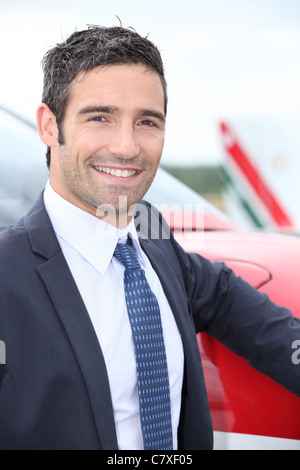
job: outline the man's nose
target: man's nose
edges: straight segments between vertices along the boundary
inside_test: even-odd
[[[140,148],[137,142],[135,131],[133,125],[124,123],[116,128],[112,136],[111,142],[109,144],[109,150],[111,154],[123,158],[132,159],[139,155],[140,151]]]

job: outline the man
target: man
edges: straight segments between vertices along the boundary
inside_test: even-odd
[[[146,273],[148,298],[159,312],[161,353],[168,370],[159,380],[164,381],[165,420],[159,419],[150,427],[168,435],[170,447],[158,446],[151,448],[212,449],[212,428],[201,363],[195,332],[206,331],[237,353],[243,355],[252,365],[295,393],[300,394],[300,371],[291,362],[290,345],[300,337],[300,322],[285,309],[277,307],[221,264],[212,264],[196,254],[185,254],[172,235],[150,238],[153,216],[161,232],[165,229],[160,216],[145,202],[139,206],[139,217],[133,218],[134,211],[151,184],[159,164],[163,148],[167,105],[167,89],[160,53],[150,41],[127,29],[93,27],[73,34],[68,40],[49,51],[44,60],[44,87],[42,103],[36,112],[39,134],[46,147],[50,178],[45,190],[29,214],[14,226],[6,229],[0,235],[1,338],[6,344],[6,364],[0,368],[0,448],[6,449],[143,449],[146,444],[144,429],[148,416],[144,416],[139,396],[148,393],[141,385],[141,374],[136,333],[131,328],[131,315],[125,278],[129,269],[119,258],[120,251],[125,250],[137,260],[139,274]],[[148,302],[139,293],[131,302]],[[147,373],[156,377],[157,371],[151,366]],[[153,328],[149,318],[142,328]]]

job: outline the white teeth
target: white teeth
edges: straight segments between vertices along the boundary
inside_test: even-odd
[[[114,169],[112,169],[105,167],[95,167],[95,169],[101,172],[102,172],[113,175],[113,176],[126,178],[134,175],[138,172],[134,170],[131,171],[129,170]]]

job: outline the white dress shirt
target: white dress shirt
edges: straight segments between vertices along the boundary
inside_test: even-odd
[[[140,421],[134,348],[131,330],[125,300],[123,281],[124,267],[113,255],[117,242],[126,242],[129,232],[141,266],[145,271],[147,279],[159,302],[166,350],[170,387],[173,437],[173,447],[177,450],[177,433],[181,404],[184,358],[182,344],[176,323],[160,282],[147,257],[140,246],[133,218],[126,228],[120,229],[114,227],[71,204],[56,193],[48,181],[44,194],[44,202],[59,243],[90,317],[100,344],[107,368],[119,449],[126,450],[143,450],[143,442]]]

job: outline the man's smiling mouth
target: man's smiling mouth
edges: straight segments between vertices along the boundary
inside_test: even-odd
[[[122,169],[97,166],[93,167],[98,171],[106,174],[118,177],[127,178],[135,175],[139,173],[141,173],[137,170],[126,170],[128,169],[122,170]]]

